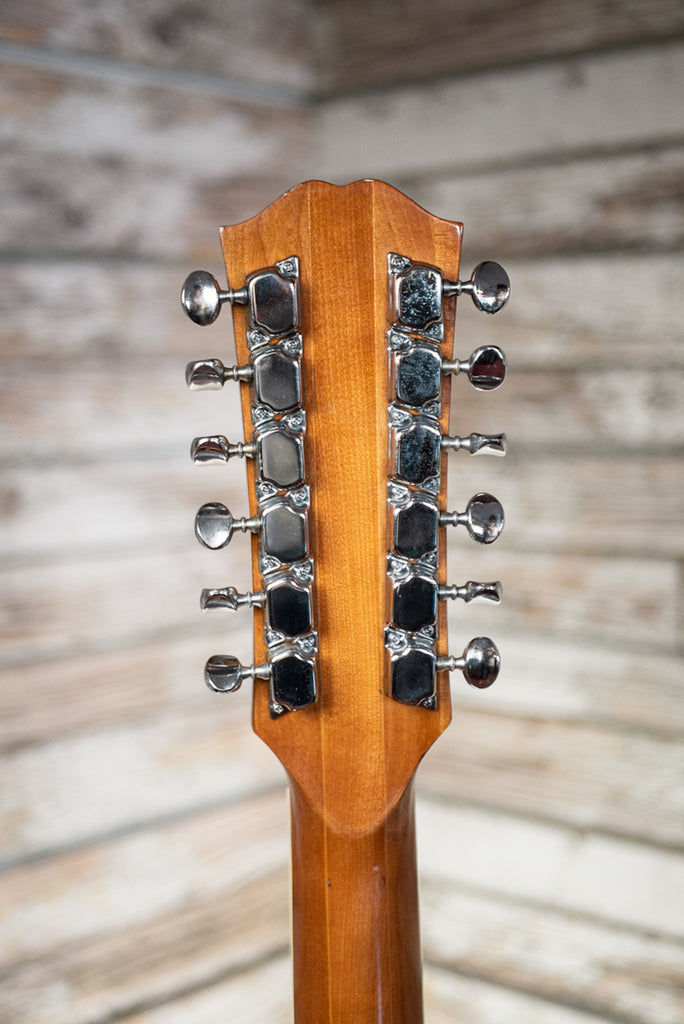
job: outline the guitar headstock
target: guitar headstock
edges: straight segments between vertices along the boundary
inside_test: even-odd
[[[446,584],[446,526],[461,525],[479,542],[491,543],[503,527],[503,509],[491,495],[476,494],[461,513],[445,511],[448,449],[504,454],[505,435],[449,437],[451,377],[461,373],[483,391],[499,386],[505,375],[504,355],[494,346],[479,349],[466,361],[451,358],[456,296],[467,292],[485,312],[496,312],[508,299],[508,277],[496,263],[480,264],[470,281],[458,281],[462,226],[431,216],[388,184],[363,180],[341,188],[313,180],[290,191],[253,219],[220,230],[229,287],[223,291],[209,274],[192,273],[183,287],[183,307],[197,324],[212,324],[224,302],[233,307],[238,365],[228,369],[216,358],[189,363],[187,375],[190,387],[221,387],[226,380],[238,380],[246,441],[233,443],[220,436],[196,438],[191,451],[196,462],[225,462],[236,455],[248,457],[249,516],[235,519],[220,501],[202,506],[195,521],[198,538],[209,547],[224,547],[236,531],[252,533],[254,592],[241,595],[231,588],[202,592],[203,608],[254,606],[255,663],[246,669],[228,655],[209,658],[204,676],[212,689],[227,693],[254,677],[254,730],[269,744],[315,804],[323,806],[332,784],[344,795],[327,813],[360,827],[399,799],[422,756],[450,721],[449,670],[460,667],[471,685],[487,687],[498,673],[499,654],[491,640],[478,637],[458,658],[447,655],[446,598],[500,600],[500,583]]]

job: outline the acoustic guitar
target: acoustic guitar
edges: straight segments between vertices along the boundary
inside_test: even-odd
[[[447,653],[446,599],[500,601],[500,582],[447,585],[445,529],[457,525],[479,543],[492,543],[504,527],[503,508],[491,494],[475,494],[460,512],[445,509],[448,452],[505,454],[505,435],[449,436],[451,377],[461,374],[485,392],[502,384],[506,369],[503,353],[495,346],[480,347],[466,360],[451,358],[456,297],[466,293],[487,314],[500,310],[509,297],[509,279],[498,263],[481,263],[468,281],[458,280],[462,226],[430,215],[382,181],[362,180],[341,188],[311,180],[286,193],[258,216],[220,231],[229,287],[224,288],[207,272],[191,273],[182,289],[182,307],[202,327],[214,323],[224,302],[233,308],[238,364],[230,368],[214,357],[189,363],[186,373],[190,388],[219,388],[228,381],[238,381],[246,440],[233,442],[221,435],[197,437],[191,455],[197,463],[224,463],[237,456],[248,459],[249,515],[236,518],[219,499],[199,508],[195,524],[198,540],[212,549],[226,546],[238,532],[251,533],[254,590],[241,595],[233,587],[202,591],[203,609],[254,607],[255,657],[251,667],[223,653],[208,659],[204,679],[216,693],[232,692],[254,678],[253,728],[281,760],[290,782],[292,844],[292,930],[296,1024],[420,1024],[423,1017],[414,816],[413,780],[420,760],[450,721],[449,671],[460,668],[469,684],[484,689],[497,677],[500,653],[488,637],[475,638],[456,656]]]

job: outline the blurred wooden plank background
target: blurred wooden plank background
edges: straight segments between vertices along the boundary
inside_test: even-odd
[[[0,90],[3,111],[0,353],[2,357],[0,703],[2,718],[0,1017],[1,1024],[162,1024],[289,1020],[287,809],[280,768],[249,728],[249,694],[217,702],[201,687],[201,664],[214,647],[250,656],[251,623],[197,615],[201,586],[248,583],[246,548],[222,555],[200,550],[191,538],[194,509],[210,497],[244,505],[242,472],[193,472],[185,454],[192,435],[216,430],[239,437],[238,409],[226,394],[189,395],[182,379],[186,359],[230,351],[228,319],[200,336],[177,308],[178,284],[196,264],[221,274],[216,226],[250,216],[299,179],[383,176],[437,214],[466,222],[465,267],[490,256],[504,261],[515,284],[511,307],[493,322],[462,303],[457,322],[457,355],[487,340],[504,345],[512,367],[505,389],[484,398],[457,382],[453,414],[455,431],[506,429],[514,451],[504,463],[453,462],[451,508],[480,488],[495,491],[507,507],[508,529],[495,549],[473,550],[455,531],[449,541],[452,578],[503,578],[507,598],[499,611],[451,608],[452,646],[483,630],[497,637],[505,659],[501,681],[484,695],[454,683],[455,722],[420,769],[419,810],[427,1023],[676,1024],[684,1018],[684,886],[682,601],[683,513],[682,313],[684,10],[678,0],[637,2],[402,0],[207,0],[199,12],[168,0],[5,2],[0,3]]]

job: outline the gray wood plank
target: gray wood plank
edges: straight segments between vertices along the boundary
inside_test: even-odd
[[[655,0],[646,7],[633,0],[623,0],[607,6],[584,0],[569,5],[562,0],[529,0],[523,5],[488,1],[475,8],[463,0],[430,0],[418,6],[402,0],[372,0],[363,3],[346,0],[330,0],[324,5],[323,40],[317,55],[317,67],[323,89],[336,92],[354,91],[463,74],[477,70],[530,61],[670,38],[684,30],[684,18],[677,0]]]
[[[1,167],[9,201],[4,206],[1,222],[4,253],[39,256],[75,254],[157,258],[217,259],[216,227],[256,212],[299,178],[299,168],[306,143],[308,112],[245,101],[195,88],[176,89],[171,96],[165,84],[125,77],[117,79],[5,63],[0,71],[0,95],[4,96],[6,145]]]
[[[217,0],[206,0],[199,15],[191,14],[181,5],[170,5],[164,0],[148,0],[143,4],[122,0],[107,4],[101,0],[77,6],[67,0],[50,0],[39,5],[16,3],[5,5],[6,12],[0,23],[0,39],[7,44],[16,44],[44,49],[46,64],[53,53],[90,55],[127,64],[138,64],[180,72],[193,72],[253,83],[266,83],[286,89],[307,90],[312,86],[311,61],[311,14],[307,0],[231,0],[230,5]]]
[[[590,155],[581,160],[554,161],[553,156],[533,166],[501,169],[493,165],[486,174],[444,173],[397,181],[425,208],[448,219],[462,219],[466,225],[466,257],[470,250],[495,254],[498,259],[540,254],[568,255],[612,251],[623,255],[630,250],[680,250],[684,235],[684,208],[681,197],[681,182],[684,169],[684,151],[680,145],[668,145],[642,153]],[[639,298],[652,308],[639,271],[630,288],[616,273],[607,295],[604,284],[602,311],[612,307],[614,315],[624,315],[625,305],[635,306]],[[595,288],[597,283],[575,281],[574,275],[557,294],[566,300],[548,303],[548,296],[555,293],[548,283],[545,288],[547,325],[550,312],[561,320],[566,309]],[[579,308],[574,315],[583,316]]]
[[[684,745],[676,738],[653,737],[572,722],[489,714],[485,697],[479,710],[459,708],[450,727],[426,760],[419,777],[421,790],[432,797],[439,797],[451,803],[467,803],[559,822],[587,830],[602,831],[684,848],[684,796],[679,785],[684,767]]]
[[[584,55],[569,61],[494,72],[485,78],[476,74],[415,86],[404,86],[367,96],[345,98],[324,104],[318,112],[317,135],[320,174],[338,183],[363,175],[390,179],[407,175],[419,178],[428,160],[433,168],[472,169],[491,168],[526,161],[544,161],[590,151],[650,145],[680,138],[684,82],[680,73],[682,45],[675,43],[623,53]],[[492,111],[496,111],[496,130],[491,129]]]
[[[629,930],[638,930],[681,941],[684,936],[684,860],[677,851],[584,830],[559,827],[546,822],[470,807],[457,807],[422,797],[418,802],[417,829],[421,876],[433,878],[437,884],[474,888],[499,899],[520,900],[568,914],[583,916]]]
[[[585,1012],[642,1024],[678,1024],[684,1012],[684,978],[682,974],[684,951],[680,942],[518,902],[509,902],[457,887],[449,888],[423,877],[421,888],[421,929],[430,980],[432,963],[461,975],[470,976]]]

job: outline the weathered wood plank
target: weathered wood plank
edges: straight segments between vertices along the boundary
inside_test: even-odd
[[[485,982],[463,977],[428,966],[425,973],[426,1024],[452,1024],[456,1021],[476,1021],[480,1024],[502,1024],[506,1021],[517,1020],[529,1024],[614,1024],[616,1018],[587,1013]],[[657,1024],[655,1017],[647,1024]]]
[[[201,625],[193,637],[170,638],[158,643],[130,649],[118,649],[91,655],[76,652],[72,658],[52,660],[46,663],[32,661],[21,667],[3,670],[0,691],[1,744],[5,752],[32,744],[43,743],[83,731],[106,728],[108,724],[129,727],[136,721],[165,714],[192,711],[203,707],[207,696],[202,689],[202,670],[210,645],[216,640],[214,633],[202,635]],[[224,619],[222,640],[227,644],[245,644],[244,625]],[[229,729],[238,721],[247,726],[248,701],[238,700],[231,709]],[[218,719],[223,719],[223,713],[212,704]]]
[[[0,861],[10,862],[50,850],[96,840],[101,836],[171,816],[188,815],[195,809],[230,800],[244,799],[263,789],[285,786],[284,774],[276,758],[252,733],[248,721],[252,695],[247,691],[232,703],[213,700],[210,692],[203,693],[200,662],[195,679],[188,679],[196,694],[195,708],[166,714],[161,706],[154,717],[125,721],[112,728],[93,727],[89,731],[11,753],[4,757],[4,772],[13,781],[0,798]]]
[[[559,638],[581,637],[614,645],[629,644],[634,651],[640,645],[651,650],[656,636],[659,653],[672,655],[678,648],[681,632],[678,604],[681,583],[678,563],[657,562],[646,559],[554,554],[532,551],[509,552],[503,542],[492,551],[477,550],[464,544],[450,558],[450,577],[460,584],[469,579],[500,579],[504,587],[504,599],[498,608],[481,606],[459,607],[460,602],[449,602],[449,627],[452,645],[457,647],[471,637],[500,630],[554,634]]]
[[[680,657],[666,655],[651,643],[641,654],[624,645],[601,646],[582,634],[564,641],[541,634],[511,634],[490,622],[490,629],[502,651],[502,669],[500,679],[485,695],[466,686],[456,676],[452,677],[452,698],[455,716],[461,706],[525,716],[537,716],[620,727],[677,738],[681,737],[684,726],[684,666]],[[466,618],[458,622],[458,637],[466,635]]]
[[[201,587],[233,585],[249,589],[248,562],[230,562],[230,569],[217,569],[215,554],[195,548],[190,539],[187,557],[177,558],[177,548],[153,553],[120,550],[113,561],[111,553],[75,562],[7,569],[0,574],[5,599],[0,622],[0,663],[16,665],[128,646],[177,635],[189,626],[215,639],[223,637],[230,624],[220,613],[198,620],[197,601]],[[474,606],[464,610],[451,605],[452,638],[472,630],[502,628],[554,633],[560,637],[579,634],[591,639],[650,646],[657,635],[661,654],[668,654],[679,641],[677,600],[680,584],[677,564],[641,559],[505,551],[503,546],[494,550],[475,550],[464,543],[452,563],[451,576],[459,580],[500,577],[507,589],[505,602],[496,610]],[[240,617],[233,636],[243,629],[239,653],[243,653],[252,629],[250,616]]]
[[[242,101],[193,88],[174,90],[172,98],[165,84],[122,78],[97,77],[5,63],[0,70],[0,94],[3,98],[7,136],[13,141],[3,152],[3,178],[10,201],[4,205],[2,218],[3,250],[13,255],[98,254],[123,257],[144,256],[155,260],[163,250],[165,259],[216,259],[216,224],[239,220],[263,206],[299,178],[299,168],[306,145],[308,112]]]
[[[563,163],[503,170],[493,167],[487,174],[442,175],[398,182],[422,205],[444,218],[464,218],[467,228],[465,258],[470,259],[469,249],[496,254],[497,259],[540,254],[585,254],[589,252],[661,249],[680,250],[684,235],[684,151],[681,146],[664,147],[660,150],[635,154],[595,157]],[[616,316],[624,315],[623,303],[635,305],[644,285],[639,271],[637,288],[615,275],[610,284],[611,300],[603,293],[603,309],[617,302]],[[554,319],[563,317],[565,306],[583,305],[585,297],[581,282],[573,279],[560,293],[565,300],[552,302]],[[550,286],[546,284],[546,321],[548,326]]]
[[[677,0],[656,0],[645,8],[635,0],[623,0],[607,6],[588,0],[580,0],[570,6],[562,0],[527,0],[513,5],[490,0],[474,8],[463,0],[430,0],[418,6],[403,0],[372,0],[362,3],[345,0],[326,0],[321,27],[322,42],[317,53],[317,69],[323,91],[344,92],[428,80],[521,62],[627,45],[638,45],[670,38],[684,30],[684,16]]]
[[[457,972],[517,990],[590,1013],[628,1020],[637,1024],[679,1024],[684,1014],[684,950],[681,943],[653,935],[643,934],[517,902],[509,902],[455,887],[449,889],[427,877],[421,883],[421,924],[426,960]]]
[[[222,985],[222,1014],[230,1007],[248,978],[258,969],[266,980],[270,978],[269,958],[286,947],[289,941],[287,868],[284,862],[281,868],[236,886],[227,876],[224,890],[212,893],[210,898],[190,898],[148,921],[135,922],[125,929],[108,931],[52,949],[47,955],[13,964],[10,972],[0,978],[0,1024],[70,1024],[126,1016],[141,1006],[172,1003],[179,994],[205,986],[203,997],[208,998],[218,979],[230,978],[228,985]],[[279,979],[272,991],[277,1003],[285,1006],[290,1000],[291,982]],[[273,1021],[271,1005],[263,1019]],[[239,844],[242,838],[239,833],[234,840]]]
[[[627,837],[684,847],[684,795],[680,786],[684,767],[684,744],[679,740],[640,735],[634,732],[618,732],[583,724],[488,714],[485,700],[480,712],[460,707],[450,726],[425,763],[419,777],[422,792],[458,803],[463,802],[573,825],[579,828],[621,834]]]
[[[633,455],[628,458],[529,454],[517,454],[514,449],[500,466],[460,464],[452,467],[451,506],[477,490],[489,488],[504,497],[509,520],[506,530],[505,547],[585,554],[589,553],[677,558],[684,556],[684,478],[679,457]],[[123,461],[103,464],[4,468],[0,496],[3,530],[0,536],[0,559],[6,565],[40,557],[79,558],[84,551],[149,544],[160,546],[188,540],[195,509],[215,491],[234,512],[246,507],[247,493],[244,475],[231,469],[217,476],[176,459],[167,464]],[[455,558],[462,546],[458,532],[447,534]],[[230,439],[242,436],[239,426],[221,425]],[[195,426],[198,432],[204,417],[198,414]],[[616,517],[616,502],[625,513]]]
[[[37,960],[71,944],[111,939],[121,944],[116,935],[133,928],[144,927],[215,899],[225,900],[230,894],[278,870],[286,874],[289,855],[288,807],[284,790],[126,835],[19,866],[3,872],[4,942],[3,962],[7,966],[26,960]]]
[[[418,799],[417,830],[421,873],[441,885],[477,889],[497,898],[521,900],[562,912],[588,916],[605,923],[681,940],[684,936],[684,860],[679,852],[600,834],[571,829],[490,810],[451,806],[424,798]]]
[[[146,456],[157,457],[186,449],[192,435],[226,431],[234,421],[230,394],[187,394],[178,359],[119,366],[114,377],[101,369],[64,365],[52,374],[38,369],[28,377],[26,367],[8,366],[0,384],[0,398],[6,426],[0,444],[0,457],[15,464],[24,461],[28,453],[41,460],[72,460],[84,457],[110,458],[119,450],[137,451],[144,440]],[[485,400],[460,384],[452,418],[454,430],[508,431],[514,447],[602,453],[609,449],[636,452],[658,450],[667,454],[684,443],[684,412],[680,398],[684,384],[684,371],[658,367],[638,373],[628,369],[539,372],[531,370],[511,375],[505,386]]]
[[[4,42],[44,48],[46,64],[50,60],[51,52],[92,55],[130,64],[139,64],[185,72],[192,71],[245,82],[266,83],[286,89],[307,90],[312,86],[311,57],[311,16],[308,3],[302,0],[257,0],[233,0],[229,5],[217,0],[207,0],[199,16],[190,16],[182,5],[170,5],[164,0],[148,0],[142,5],[126,0],[105,3],[99,0],[84,7],[76,7],[68,0],[50,0],[39,5],[16,3],[4,4],[0,25],[0,37]]]
[[[432,166],[462,170],[500,166],[502,162],[541,160],[600,148],[635,147],[681,138],[680,111],[684,102],[684,80],[681,75],[682,46],[677,43],[623,53],[588,55],[559,62],[488,74],[485,88],[481,75],[459,77],[422,86],[400,87],[367,96],[345,98],[323,104],[317,115],[316,137],[319,150],[319,173],[333,181],[342,182],[363,174],[376,177],[421,176],[428,156]],[[496,112],[496,130],[492,130],[492,111]]]
[[[44,663],[48,672],[52,658],[111,651],[154,640],[173,639],[186,630],[205,636],[208,643],[228,641],[238,645],[238,653],[247,654],[251,645],[252,617],[215,614],[200,615],[198,603],[201,587],[232,585],[249,588],[250,565],[249,542],[221,569],[215,554],[199,547],[189,536],[187,557],[178,558],[178,545],[149,554],[145,551],[100,552],[91,559],[54,564],[49,570],[43,565],[12,569],[3,574],[4,602],[0,619],[0,658],[10,664]]]
[[[684,328],[673,300],[684,272],[684,256],[673,254],[610,255],[534,260],[518,259],[508,266],[513,278],[513,300],[495,319],[479,315],[467,300],[459,305],[455,337],[456,353],[463,357],[476,345],[497,342],[507,350],[514,372],[533,369],[612,368],[627,363],[636,370],[653,367],[653,355],[644,338],[657,336],[659,357],[674,369],[684,366]],[[144,267],[129,262],[27,261],[0,261],[0,299],[4,312],[0,327],[0,353],[9,366],[20,354],[27,374],[37,361],[44,365],[99,366],[108,374],[127,362],[175,356],[180,368],[190,358],[218,353],[224,361],[235,362],[231,317],[222,316],[210,332],[199,332],[183,315],[176,295],[190,264],[163,266],[150,263]],[[464,261],[464,272],[481,259],[500,255],[496,245],[489,246],[487,222],[465,205],[471,192],[467,187],[462,200],[442,211],[445,216],[466,218],[466,242],[473,256]],[[487,209],[506,202],[505,192],[488,193]],[[219,246],[206,267],[221,280],[224,272],[216,260]],[[206,245],[219,240],[214,226]]]

